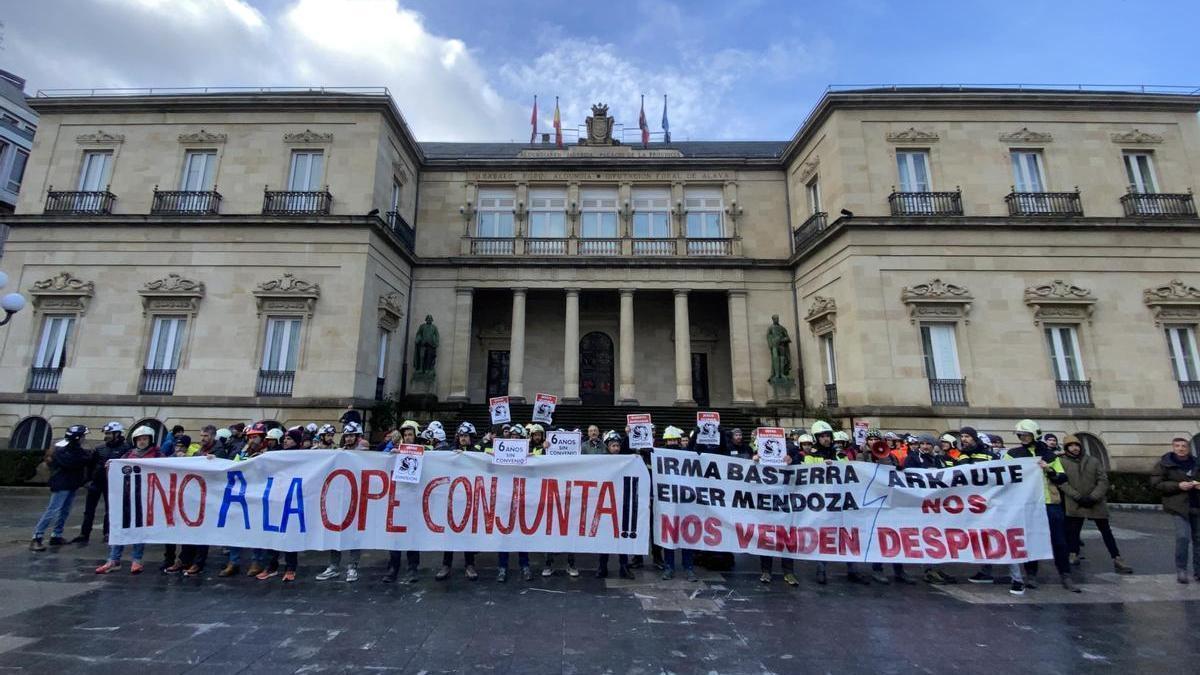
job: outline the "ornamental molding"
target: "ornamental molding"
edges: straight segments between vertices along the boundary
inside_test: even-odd
[[[184,277],[175,273],[169,273],[166,277],[146,283],[139,293],[146,295],[194,295],[203,296],[205,292],[205,283]]]
[[[200,128],[199,132],[180,134],[177,139],[181,143],[187,143],[222,144],[227,141],[227,134],[223,133],[212,133]]]
[[[965,287],[943,281],[938,277],[927,282],[905,287],[901,290],[901,299],[908,307],[910,323],[915,323],[920,319],[959,320],[969,323],[969,315],[973,298]]]
[[[380,327],[390,331],[395,331],[404,315],[403,297],[398,292],[391,292],[391,293],[380,295],[378,303],[378,317]]]
[[[816,296],[805,317],[805,321],[809,323],[810,329],[814,335],[821,335],[835,331],[835,322],[837,310],[835,298],[820,296]]]
[[[1161,326],[1162,322],[1181,321],[1200,321],[1200,288],[1186,284],[1180,280],[1176,279],[1164,285],[1144,290],[1144,302],[1152,311],[1156,326]]]
[[[319,284],[296,278],[290,273],[285,273],[281,278],[260,283],[253,292],[258,308],[259,315],[269,312],[302,313],[310,318],[320,294]]]
[[[393,161],[392,166],[393,174],[401,185],[405,185],[409,182],[410,178],[405,165],[400,161]]]
[[[106,145],[123,143],[125,139],[124,134],[117,134],[106,132],[102,130],[98,130],[94,133],[76,135],[76,141],[80,144],[101,144]]]
[[[908,130],[888,132],[886,135],[886,141],[894,143],[930,143],[937,142],[940,138],[939,134],[931,131],[919,130],[911,126]]]
[[[1128,132],[1110,134],[1112,142],[1120,144],[1156,144],[1164,142],[1163,136],[1142,131],[1136,128]]]
[[[310,129],[306,129],[302,132],[286,133],[282,136],[285,143],[303,144],[330,143],[333,141],[333,133],[323,133],[315,132]]]
[[[1024,292],[1024,302],[1029,306],[1034,308],[1034,324],[1038,325],[1047,320],[1060,321],[1091,322],[1095,304],[1097,300],[1091,290],[1057,279],[1051,282],[1027,287]]]
[[[1000,142],[1019,143],[1048,143],[1053,141],[1052,134],[1048,133],[1032,131],[1025,127],[1013,132],[1003,133],[999,135]]]
[[[811,160],[804,162],[799,168],[798,176],[800,181],[807,183],[817,171],[819,167],[820,160],[819,156],[814,156]]]
[[[57,311],[72,312],[81,314],[85,312],[90,301],[94,294],[94,282],[81,280],[66,270],[46,279],[34,282],[29,290],[35,310],[40,311]]]
[[[155,313],[178,312],[194,314],[198,311],[200,302],[205,294],[205,286],[203,282],[192,280],[175,273],[169,273],[166,277],[148,282],[138,291],[142,298],[144,316]]]

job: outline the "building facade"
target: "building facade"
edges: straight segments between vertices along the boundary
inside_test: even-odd
[[[0,70],[0,214],[13,213],[22,182],[38,120],[37,115],[27,103],[24,93],[25,80],[6,71]],[[3,250],[4,228],[0,227],[0,254]]]
[[[1175,436],[1200,433],[1195,329],[1200,320],[1199,223],[1190,191],[1200,170],[1199,96],[1167,94],[992,90],[889,89],[829,92],[790,141],[619,144],[605,107],[596,106],[577,144],[419,143],[385,92],[278,92],[34,99],[41,118],[3,265],[33,301],[0,335],[0,425],[18,446],[76,421],[150,420],[187,426],[262,418],[289,424],[335,419],[345,407],[368,408],[385,393],[398,392],[414,412],[445,419],[475,414],[491,395],[531,400],[540,391],[586,411],[719,409],[791,426],[817,414],[899,430],[940,432],[967,424],[1004,433],[1021,417],[1039,419],[1046,431],[1082,433],[1090,449],[1120,468],[1137,469]]]

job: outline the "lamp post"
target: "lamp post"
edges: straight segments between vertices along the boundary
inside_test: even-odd
[[[0,300],[0,309],[4,310],[5,314],[4,318],[0,321],[0,326],[6,325],[16,313],[23,309],[26,303],[26,299],[19,293],[14,292],[4,295]],[[8,281],[8,276],[4,272],[0,271],[0,289],[4,288]]]

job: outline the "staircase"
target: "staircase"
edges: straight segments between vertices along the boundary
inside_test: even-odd
[[[627,414],[650,414],[659,435],[669,425],[674,425],[688,432],[694,429],[697,409],[667,406],[625,406],[561,405],[556,408],[553,424],[549,428],[579,429],[584,432],[589,424],[597,424],[603,433],[613,429],[624,434]],[[454,430],[461,421],[470,421],[482,433],[490,425],[489,407],[484,404],[463,404],[455,406],[442,406],[431,413],[442,422],[448,434],[452,434]],[[758,425],[757,418],[746,410],[731,408],[704,408],[705,412],[719,412],[723,430],[741,428],[748,431]],[[529,404],[513,404],[511,408],[513,422],[526,424],[530,421],[533,406]],[[430,419],[420,419],[423,426]]]

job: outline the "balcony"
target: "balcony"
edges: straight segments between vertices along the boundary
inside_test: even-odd
[[[163,395],[172,395],[175,382],[176,374],[176,369],[143,369],[139,389],[140,394]]]
[[[415,229],[410,225],[406,221],[401,214],[395,211],[391,211],[386,214],[386,222],[391,230],[401,241],[411,253],[415,251]]]
[[[1200,381],[1190,381],[1186,382],[1178,382],[1183,407],[1188,408],[1193,408],[1200,407]]]
[[[1060,407],[1069,408],[1093,408],[1090,380],[1071,380],[1065,381],[1061,380],[1056,382],[1057,395]]]
[[[488,256],[509,256],[514,254],[514,238],[475,238],[471,240],[471,252],[473,255]]]
[[[57,392],[62,372],[62,367],[32,367],[30,373],[30,378],[27,393],[55,393]]]
[[[1197,212],[1191,192],[1183,193],[1139,193],[1130,191],[1120,198],[1126,217],[1176,218],[1197,218]]]
[[[267,396],[290,397],[292,393],[295,371],[281,371],[259,370],[256,388],[257,396]]]
[[[316,191],[264,191],[263,215],[328,215],[333,198],[327,189]]]
[[[563,238],[539,238],[527,238],[525,241],[525,254],[533,256],[559,256],[566,255],[567,251],[567,239]]]
[[[614,238],[581,238],[578,243],[578,254],[582,256],[617,256],[621,254],[621,240]]]
[[[218,208],[222,197],[215,189],[210,191],[159,191],[156,186],[154,192],[151,213],[158,215],[214,215],[218,213]]]
[[[99,191],[55,191],[51,188],[47,193],[44,213],[56,215],[86,215],[109,214],[117,197],[107,190]]]
[[[794,230],[793,234],[794,250],[800,250],[805,243],[814,238],[822,232],[828,227],[827,219],[829,215],[825,212],[814,212],[807,220]]]
[[[968,406],[965,394],[965,379],[930,379],[929,384],[931,403],[935,406]]]
[[[1005,197],[1010,216],[1033,217],[1062,217],[1083,216],[1083,212],[1080,197],[1078,190],[1071,192],[1018,192],[1014,190]]]
[[[665,238],[636,238],[632,240],[632,254],[635,256],[676,256],[676,240]]]
[[[836,383],[829,383],[824,385],[825,391],[825,406],[831,408],[839,406],[837,388]]]
[[[950,192],[901,192],[893,191],[888,198],[892,216],[959,216],[963,215],[961,196],[961,190]]]
[[[704,257],[730,256],[732,253],[732,239],[726,238],[689,238],[686,242],[687,256]]]

